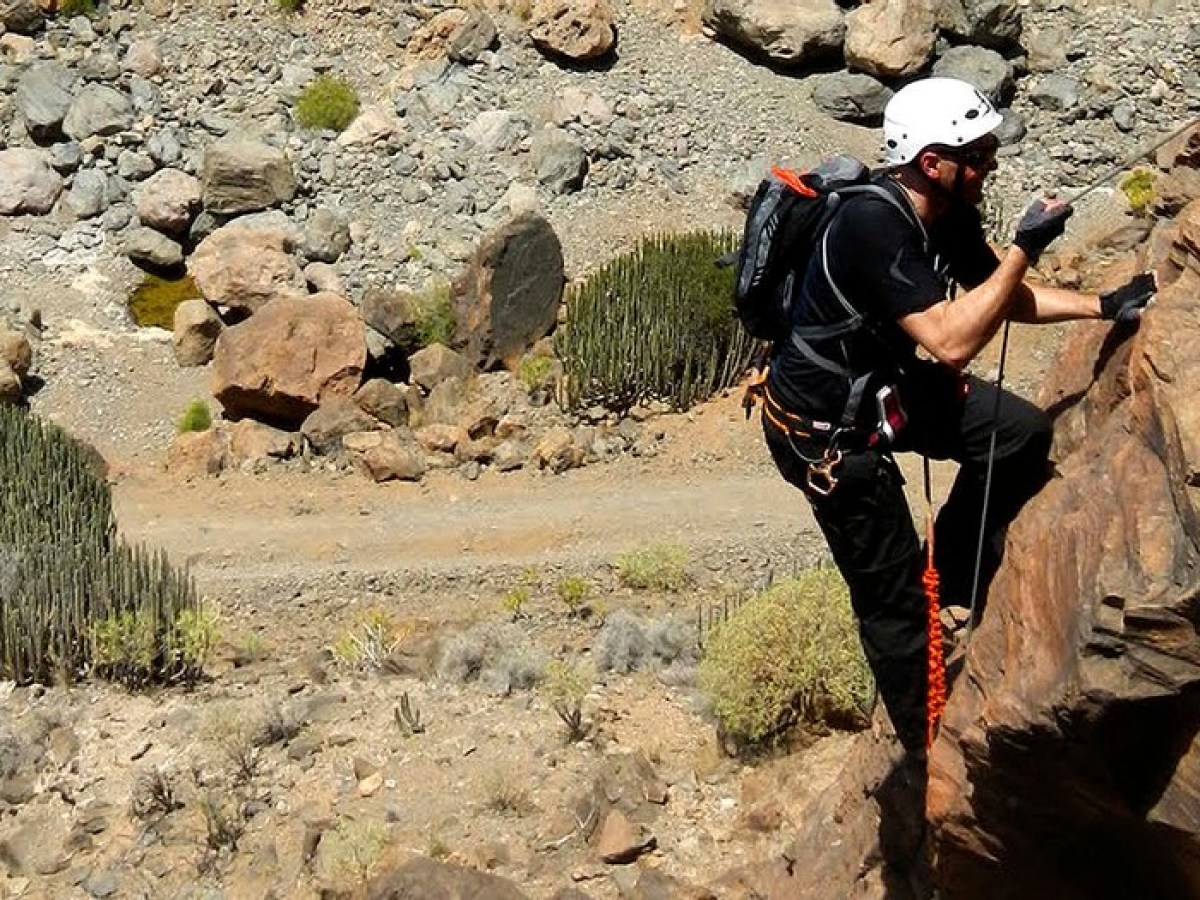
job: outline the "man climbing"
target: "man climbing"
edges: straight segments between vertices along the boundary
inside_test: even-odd
[[[992,468],[978,578],[981,594],[999,563],[1004,531],[1024,503],[1046,483],[1051,423],[1035,405],[963,372],[1007,320],[1037,324],[1095,318],[1133,322],[1154,293],[1153,276],[1141,275],[1108,295],[1089,295],[1025,282],[1026,273],[1050,243],[1063,233],[1071,207],[1038,200],[1021,217],[1011,246],[999,258],[985,240],[979,210],[985,180],[994,169],[1000,116],[982,93],[959,79],[929,78],[901,88],[884,110],[884,172],[874,179],[890,196],[865,191],[845,198],[812,255],[791,308],[791,336],[776,344],[765,388],[764,431],[772,457],[784,478],[805,493],[850,592],[863,646],[899,740],[910,752],[925,748],[927,733],[927,608],[921,580],[923,559],[893,453],[906,450],[959,463],[958,475],[936,521],[934,544],[943,604],[968,606],[973,596],[990,454]]]

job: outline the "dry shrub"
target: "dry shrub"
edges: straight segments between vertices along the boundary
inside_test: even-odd
[[[833,568],[817,567],[777,584],[764,594],[745,603],[713,631],[700,664],[700,684],[726,737],[739,752],[765,747],[795,725],[822,727],[861,723],[873,697],[873,681],[863,656],[845,584]]]

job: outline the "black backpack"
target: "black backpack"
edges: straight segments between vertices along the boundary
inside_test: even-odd
[[[749,205],[741,244],[735,260],[727,258],[737,266],[734,294],[735,315],[749,334],[764,341],[774,342],[787,338],[790,333],[790,309],[812,253],[845,196],[863,192],[874,192],[897,206],[898,202],[886,189],[872,183],[869,169],[854,157],[838,155],[803,173],[773,167],[770,176],[761,182]],[[851,319],[859,319],[854,309],[847,309]]]

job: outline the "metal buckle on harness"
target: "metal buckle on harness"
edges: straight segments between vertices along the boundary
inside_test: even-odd
[[[821,496],[829,496],[837,486],[839,480],[835,470],[842,462],[843,454],[841,450],[833,447],[827,449],[822,459],[809,465],[806,477],[807,486],[815,493]]]

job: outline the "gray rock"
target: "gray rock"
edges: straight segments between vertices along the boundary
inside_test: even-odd
[[[494,44],[497,38],[497,30],[494,22],[484,10],[474,7],[469,7],[465,10],[467,18],[450,36],[446,53],[452,61],[468,64],[477,61],[482,53]]]
[[[35,142],[46,144],[62,137],[64,121],[71,107],[78,80],[74,74],[57,62],[44,62],[33,65],[20,78],[15,96],[17,108],[24,121],[26,129]]]
[[[950,48],[938,59],[933,68],[934,75],[959,79],[974,85],[996,105],[1003,105],[1009,100],[1015,87],[1013,66],[996,51],[983,47],[959,46]]]
[[[141,226],[134,226],[126,231],[123,241],[124,252],[136,262],[158,268],[168,269],[182,265],[184,258],[183,250],[179,243],[152,229]]]
[[[63,180],[48,163],[46,154],[39,150],[23,148],[0,150],[0,215],[28,214],[43,215],[51,210],[62,191]]]
[[[1114,105],[1111,115],[1114,123],[1120,131],[1127,133],[1133,130],[1138,120],[1136,104],[1130,100],[1122,100]]]
[[[722,38],[757,55],[784,66],[797,67],[818,63],[838,56],[841,52],[845,35],[844,16],[832,0],[812,0],[808,2],[756,3],[745,0],[706,0],[703,13],[703,22]]]
[[[63,132],[77,141],[96,135],[112,135],[127,129],[131,126],[133,118],[132,104],[126,95],[110,87],[93,83],[85,86],[75,97],[63,121]]]
[[[49,149],[47,160],[54,169],[62,174],[66,174],[76,171],[82,162],[82,151],[80,145],[73,141],[68,141],[54,144]]]
[[[67,203],[76,216],[82,219],[87,219],[100,215],[109,207],[108,192],[108,177],[98,169],[86,169],[76,173],[67,196]]]
[[[322,207],[314,210],[306,222],[301,240],[301,251],[307,260],[329,263],[336,262],[349,248],[351,242],[349,228],[344,216],[330,209]]]
[[[1055,74],[1048,74],[1041,77],[1030,93],[1030,99],[1037,107],[1054,112],[1064,112],[1072,110],[1080,104],[1081,88],[1077,80],[1067,76]]]
[[[157,166],[151,157],[143,153],[126,149],[121,151],[117,161],[117,169],[120,177],[134,181],[140,181],[146,179],[156,171]]]
[[[174,130],[168,129],[153,133],[146,144],[146,152],[161,166],[169,166],[178,162],[183,154],[182,146],[178,136]]]
[[[816,76],[813,91],[813,101],[823,111],[835,119],[853,122],[871,122],[879,120],[888,101],[893,94],[892,90],[873,77],[862,73],[852,73],[846,71]]]
[[[555,128],[544,128],[534,134],[531,143],[531,153],[537,180],[555,195],[574,192],[582,187],[588,168],[587,156],[579,141],[568,132]]]

